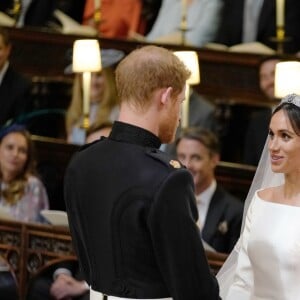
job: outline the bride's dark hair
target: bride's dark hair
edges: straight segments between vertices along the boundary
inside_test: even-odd
[[[300,106],[300,97],[300,96],[294,94],[289,97],[296,97],[291,99],[291,101],[287,101],[287,102],[282,101],[274,110],[272,115],[273,115],[280,110],[283,110],[286,115],[291,123],[293,129],[298,136],[300,136],[300,107],[298,106],[298,102]],[[296,99],[299,100],[299,101],[295,101]]]

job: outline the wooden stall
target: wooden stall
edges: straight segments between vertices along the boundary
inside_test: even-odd
[[[220,51],[177,45],[171,45],[165,44],[163,46],[172,50],[195,50],[198,54],[201,72],[201,82],[196,88],[200,93],[225,100],[246,102],[247,103],[263,104],[266,100],[261,92],[259,88],[257,72],[259,63],[263,56],[258,54],[235,53],[224,51]],[[13,49],[11,59],[12,64],[20,71],[32,77],[35,82],[68,82],[71,77],[64,74],[65,67],[69,65],[71,61],[71,54],[73,43],[76,39],[83,38],[87,38],[74,35],[65,35],[47,30],[28,28],[8,28],[13,44]],[[100,43],[101,48],[112,48],[122,50],[126,53],[149,43],[126,40],[102,38],[98,38]]]
[[[25,297],[27,286],[33,276],[43,268],[61,260],[70,259],[76,259],[74,253],[70,234],[68,228],[46,225],[23,223],[15,221],[5,220],[0,220],[0,254],[7,260],[16,279],[20,297],[21,300],[25,299]]]
[[[29,223],[22,223],[14,221],[4,220],[0,220],[0,253],[9,263],[16,278],[19,291],[20,300],[25,300],[28,285],[32,279],[44,269],[58,262],[68,260],[76,260],[68,227],[58,227],[50,225],[45,225]],[[222,265],[227,257],[227,254],[206,251],[209,266],[210,265],[212,272],[216,273]]]

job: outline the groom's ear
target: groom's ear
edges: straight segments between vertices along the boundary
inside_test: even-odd
[[[172,93],[173,89],[172,87],[166,87],[168,88],[164,88],[162,91],[161,98],[161,100],[160,100],[162,104],[166,104],[171,98]]]

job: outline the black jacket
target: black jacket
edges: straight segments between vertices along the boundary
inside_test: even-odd
[[[11,66],[9,66],[6,72],[0,85],[0,127],[4,125],[9,119],[15,118],[25,111],[28,104],[31,86],[31,82],[26,78],[20,74],[13,70]]]
[[[240,235],[241,226],[243,213],[243,203],[239,200],[230,194],[218,185],[217,186],[216,190],[212,197],[208,210],[206,220],[204,226],[202,230],[202,236],[205,241],[215,249],[219,252],[230,253],[238,239]]]
[[[245,0],[223,0],[224,4],[218,32],[216,42],[225,44],[230,46],[242,43],[243,21],[244,6]],[[276,36],[276,1],[270,0],[264,0],[258,21],[258,31],[256,40],[275,49],[276,49],[276,43],[272,42],[270,38]],[[285,44],[285,51],[289,53],[293,53],[300,50],[300,0],[286,0],[285,16],[286,24],[285,28],[286,32],[286,36],[291,38],[290,41]]]
[[[218,299],[218,286],[215,278],[211,275],[195,220],[198,216],[194,195],[193,180],[189,172],[163,152],[159,151],[160,141],[155,135],[141,128],[120,122],[115,122],[111,135],[85,148],[74,156],[67,170],[65,180],[65,197],[71,232],[84,276],[93,289],[110,295],[131,298],[156,298],[171,297],[175,300]]]

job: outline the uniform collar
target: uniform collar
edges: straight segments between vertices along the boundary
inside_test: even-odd
[[[114,140],[136,144],[146,147],[158,148],[161,146],[161,142],[159,138],[155,135],[149,131],[140,127],[135,126],[130,124],[121,122],[119,121],[115,121],[110,135],[109,138],[113,139]]]

